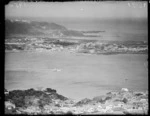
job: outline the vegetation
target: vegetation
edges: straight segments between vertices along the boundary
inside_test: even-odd
[[[126,91],[122,90],[118,92],[110,92],[105,95],[101,96],[93,97],[95,98],[91,99],[86,98],[76,102],[61,95],[57,94],[56,90],[49,88],[44,89],[46,90],[34,90],[33,88],[26,90],[17,90],[9,91],[9,95],[8,93],[4,96],[8,99],[5,99],[5,114],[26,114],[30,115],[35,114],[71,114],[71,115],[76,113],[79,114],[103,114],[112,113],[114,114],[119,112],[121,114],[147,114],[148,112],[148,92],[140,92]],[[6,88],[5,91],[7,91]]]
[[[56,90],[50,89],[52,88],[47,88],[46,91],[50,93],[53,93],[51,94],[47,94],[43,91],[38,91],[31,88],[32,89],[24,90],[14,90],[9,92],[9,94],[6,94],[5,97],[6,101],[10,101],[16,105],[16,107],[22,107],[32,105],[36,105],[41,107],[47,104],[52,103],[52,99],[68,100],[67,99],[67,98],[63,96],[56,93]]]

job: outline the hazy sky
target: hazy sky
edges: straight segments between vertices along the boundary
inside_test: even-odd
[[[103,18],[101,19],[110,18],[147,18],[147,2],[135,2],[131,1],[129,2],[66,2],[62,3],[58,2],[11,2],[7,5],[5,7],[5,14],[6,18],[9,17],[42,17],[47,18],[51,17],[55,18],[59,17],[60,18],[67,18],[65,17],[74,18]]]

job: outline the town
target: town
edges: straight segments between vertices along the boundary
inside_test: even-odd
[[[23,37],[21,38],[16,37],[12,38],[6,38],[5,43],[5,50],[8,51],[30,51],[61,51],[65,50],[73,53],[74,52],[78,53],[97,54],[128,54],[132,53],[139,54],[143,54],[148,53],[148,43],[144,41],[112,41],[90,40],[83,40],[63,38],[62,39],[43,37],[36,37],[38,38],[32,37]]]

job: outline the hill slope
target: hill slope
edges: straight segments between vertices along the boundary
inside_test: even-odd
[[[61,25],[56,24],[56,23],[40,22],[34,21],[18,20],[7,20],[9,19],[5,20],[5,32],[6,36],[12,35],[16,34],[14,35],[37,35],[35,36],[40,35],[46,35],[54,37],[58,37],[75,36],[84,36],[82,32],[71,30],[69,30],[65,27]]]

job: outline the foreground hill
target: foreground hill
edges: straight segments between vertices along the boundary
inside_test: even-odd
[[[71,30],[69,30],[65,27],[61,25],[56,24],[56,23],[40,22],[36,21],[20,20],[7,20],[9,19],[5,20],[5,32],[6,36],[15,35],[34,35],[39,36],[37,35],[42,35],[46,36],[47,35],[53,37],[58,37],[75,36],[84,36],[82,32]]]
[[[8,92],[5,88],[5,113],[8,114],[30,114],[28,115],[35,114],[147,114],[148,112],[148,91],[146,92],[136,92],[130,91],[126,88],[122,88],[122,90],[117,92],[110,92],[105,95],[101,96],[93,97],[95,98],[91,99],[86,98],[79,101],[75,101],[71,99],[58,94],[56,90],[49,88],[41,90],[30,89],[26,90],[16,90],[10,91]]]

